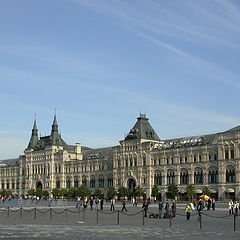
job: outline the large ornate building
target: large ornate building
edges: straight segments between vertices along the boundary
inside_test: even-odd
[[[194,184],[197,193],[201,195],[203,187],[208,187],[212,195],[220,199],[239,197],[240,189],[240,126],[236,127],[225,132],[207,135],[165,140],[161,140],[150,124],[146,115],[140,114],[136,123],[125,138],[118,146],[98,149],[92,149],[76,145],[68,145],[62,138],[58,130],[57,120],[55,115],[50,136],[39,137],[35,119],[31,136],[28,146],[19,158],[0,161],[0,190],[8,189],[18,194],[26,194],[29,189],[41,188],[50,192],[54,188],[67,188],[85,185],[94,191],[99,188],[105,194],[110,186],[118,187],[124,186],[134,190],[137,185],[143,188],[147,196],[151,196],[151,190],[154,185],[158,186],[163,199],[166,198],[167,188],[169,184],[177,184],[180,190],[180,196],[184,194],[187,184]]]

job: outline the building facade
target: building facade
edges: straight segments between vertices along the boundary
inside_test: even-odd
[[[30,140],[28,145],[24,152],[19,158],[0,161],[0,190],[10,190],[17,194],[26,194],[29,189],[41,188],[50,192],[54,188],[68,188],[83,185],[94,191],[99,188],[105,195],[109,187],[113,186],[117,189],[121,186],[127,187],[133,191],[138,185],[144,190],[147,196],[151,196],[151,190],[154,185],[158,185],[162,199],[166,198],[168,186],[172,184],[178,185],[180,192],[180,197],[183,195],[188,184],[193,184],[198,194],[202,193],[203,188],[207,187],[213,196],[219,199],[239,198],[240,190],[240,125],[227,131],[214,134],[165,140],[161,140],[150,124],[145,114],[140,114],[136,123],[125,138],[117,146],[105,148],[92,149],[78,145],[68,145],[62,138],[59,132],[56,116],[55,115],[50,136],[39,137],[37,125],[35,119]]]

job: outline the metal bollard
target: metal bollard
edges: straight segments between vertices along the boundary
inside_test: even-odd
[[[22,207],[20,207],[20,219],[22,219]]]
[[[173,213],[169,212],[169,225],[170,229],[172,225],[172,214]]]
[[[52,208],[50,208],[50,221],[52,221]]]
[[[99,210],[97,208],[97,215],[96,213],[97,219],[97,225],[98,223],[98,214]]]
[[[86,210],[84,208],[83,213],[83,222],[85,222],[85,212]]]
[[[78,207],[78,221],[80,221],[80,207]]]
[[[8,208],[7,206],[7,216],[9,219],[10,210],[9,206]]]
[[[142,212],[142,223],[143,227],[145,223],[144,220],[145,215],[143,210]]]
[[[34,218],[36,221],[36,206],[34,209]]]
[[[119,225],[119,209],[117,212],[117,225]]]
[[[234,231],[236,231],[236,214],[234,214]]]
[[[199,217],[200,229],[202,229],[202,214],[200,210],[199,215]]]
[[[68,209],[65,209],[65,220],[67,223],[68,217]]]

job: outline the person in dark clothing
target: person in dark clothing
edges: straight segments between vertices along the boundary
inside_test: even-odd
[[[176,216],[176,201],[174,200],[173,199],[171,207],[172,211],[172,217],[175,218]]]
[[[201,199],[198,201],[197,208],[198,213],[199,217],[199,221],[200,219],[202,209],[203,211],[204,206],[203,205],[203,201]]]
[[[166,213],[165,214],[165,218],[169,218],[169,204],[168,200],[166,200],[165,205],[165,209]]]
[[[125,210],[127,213],[126,204],[125,200],[123,200],[122,203],[122,210],[121,211]]]
[[[158,204],[159,206],[159,217],[161,220],[162,216],[163,204],[164,203],[160,200]]]
[[[211,199],[209,198],[207,202],[207,210],[210,210],[211,206]]]
[[[148,201],[145,200],[143,203],[142,209],[144,210],[144,216],[147,217],[148,205],[149,207]]]
[[[93,201],[94,203],[93,197],[91,197],[90,202],[90,208],[92,211],[93,207]]]
[[[100,210],[103,210],[103,200],[104,202],[103,198],[101,198],[100,203]]]

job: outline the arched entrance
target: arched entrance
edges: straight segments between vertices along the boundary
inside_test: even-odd
[[[132,178],[131,177],[128,181],[127,185],[129,189],[131,192],[135,192],[136,184],[135,180]]]
[[[36,184],[36,189],[43,189],[43,186],[41,182],[39,181],[37,181]]]

